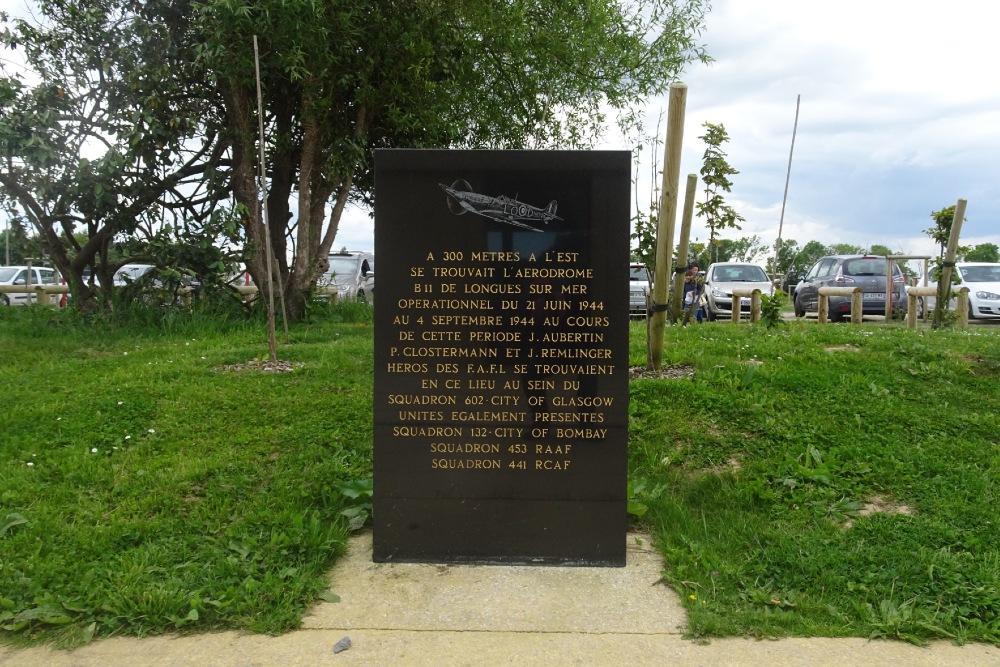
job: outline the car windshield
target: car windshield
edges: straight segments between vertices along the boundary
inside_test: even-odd
[[[843,274],[853,276],[886,276],[887,270],[887,260],[884,258],[870,258],[862,258],[846,260],[843,266]],[[898,264],[894,264],[894,275],[898,275],[900,271]]]
[[[357,271],[358,257],[352,256],[329,256],[329,268],[326,273],[334,275],[355,275]]]
[[[768,278],[762,268],[752,265],[744,266],[730,266],[716,267],[713,271],[712,281],[717,282],[767,282]]]
[[[644,267],[630,267],[630,281],[647,281],[646,271]]]
[[[984,266],[976,266],[972,267],[962,267],[962,275],[965,281],[970,282],[1000,282],[1000,266],[996,267]]]
[[[4,267],[0,269],[0,283],[4,283],[10,281],[19,270],[17,267]]]
[[[126,278],[130,281],[134,281],[146,273],[151,267],[146,265],[137,265],[133,266],[123,266],[116,272],[113,278],[115,281],[120,282]]]

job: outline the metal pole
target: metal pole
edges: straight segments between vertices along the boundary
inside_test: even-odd
[[[272,256],[272,248],[267,207],[267,194],[264,153],[265,149],[261,83],[259,67],[259,56],[257,36],[253,35],[257,92],[259,136],[259,157],[260,185],[262,193],[261,205],[265,232],[265,245],[267,270],[268,308],[268,339],[270,358],[271,362],[276,360],[276,345],[275,328]]]
[[[795,118],[793,126],[793,131],[786,175],[786,180],[779,222],[779,231],[775,246],[775,261],[772,267],[772,293],[773,291],[773,285],[777,275],[778,267],[780,256],[783,228],[783,220],[786,206],[792,160],[799,116],[800,102],[801,95],[797,95]]]

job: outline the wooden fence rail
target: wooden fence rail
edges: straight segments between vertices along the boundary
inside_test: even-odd
[[[917,324],[918,299],[922,297],[937,296],[938,288],[934,286],[919,287],[909,286],[907,290],[907,328],[915,328]],[[969,305],[968,295],[970,290],[966,285],[958,289],[956,306],[957,322],[958,329],[968,327]],[[928,308],[925,300],[924,318],[926,321]]]
[[[761,317],[761,289],[751,289],[739,288],[732,291],[732,304],[731,321],[734,323],[740,323],[742,299],[748,297],[751,299],[749,318],[751,324],[759,322]]]
[[[828,320],[828,296],[851,296],[851,322],[854,324],[861,324],[863,314],[862,295],[863,291],[861,287],[839,287],[823,286],[818,289],[819,298],[818,311],[818,321],[825,324]]]

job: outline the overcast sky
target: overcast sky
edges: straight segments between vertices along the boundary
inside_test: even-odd
[[[713,0],[703,40],[715,63],[691,66],[681,79],[688,87],[681,174],[698,173],[705,145],[698,139],[705,121],[724,125],[731,139],[724,147],[731,165],[738,170],[728,202],[747,219],[742,230],[727,232],[733,238],[755,234],[770,245],[777,235],[795,115],[796,95],[802,95],[782,237],[800,242],[879,244],[911,254],[935,254],[935,244],[921,231],[932,225],[929,213],[968,199],[961,244],[1000,243],[1000,77],[996,72],[1000,5],[982,0],[841,0],[825,3],[796,0]],[[373,222],[365,211],[346,212],[334,247],[373,250]],[[648,199],[649,163],[639,167],[640,201]],[[658,115],[667,108],[666,98],[650,102],[648,124],[655,126]],[[697,223],[691,237],[705,241],[707,234]],[[23,5],[19,0],[0,0],[0,9]],[[612,138],[604,147],[630,149]]]
[[[936,255],[936,244],[922,232],[933,224],[929,214],[963,199],[968,200],[961,244],[1000,243],[1000,78],[997,74],[1000,5],[982,0],[840,0],[828,4],[795,0],[714,0],[703,39],[715,63],[691,66],[681,79],[688,87],[681,174],[698,173],[705,146],[699,139],[705,122],[724,125],[731,139],[723,147],[736,170],[729,202],[746,220],[742,230],[726,232],[732,238],[756,234],[769,246],[777,237],[795,117],[797,95],[801,100],[782,234],[783,239],[863,245],[881,244],[905,253]],[[345,218],[336,245],[372,249],[372,221],[360,211]],[[649,154],[639,168],[640,202],[648,200]],[[652,127],[668,106],[665,98],[650,102],[648,124]],[[707,239],[707,231],[696,222],[691,238]],[[629,149],[612,141],[603,147]]]

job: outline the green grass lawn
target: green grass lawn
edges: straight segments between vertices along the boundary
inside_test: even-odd
[[[351,517],[363,519],[371,470],[372,335],[370,310],[346,307],[292,328],[292,345],[279,345],[279,357],[296,364],[290,373],[219,370],[268,355],[261,323],[191,315],[145,325],[87,324],[37,308],[0,309],[0,386],[5,394],[0,419],[0,631],[7,641],[54,641],[70,645],[96,637],[224,628],[276,633],[297,627],[306,608],[325,592],[324,576],[345,545]],[[830,325],[796,322],[774,329],[719,323],[666,330],[665,364],[691,366],[694,375],[680,379],[636,379],[631,383],[630,476],[647,513],[634,521],[651,529],[665,556],[664,582],[678,590],[689,609],[692,636],[753,635],[888,636],[918,641],[939,637],[1000,643],[1000,541],[997,478],[1000,467],[1000,326],[933,332],[874,325]],[[646,360],[643,323],[633,323],[630,355],[634,366]]]

